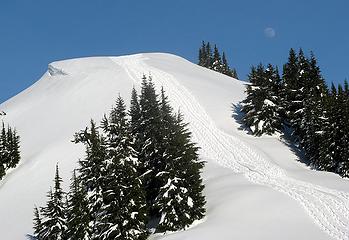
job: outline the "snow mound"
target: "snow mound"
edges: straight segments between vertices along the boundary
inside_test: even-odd
[[[155,235],[150,239],[188,239],[192,240],[227,239],[349,239],[349,181],[329,173],[312,171],[298,161],[292,146],[284,140],[274,137],[255,138],[240,130],[238,111],[232,116],[232,104],[237,106],[244,97],[245,83],[195,65],[180,57],[170,54],[151,53],[117,57],[98,57],[74,59],[52,63],[42,78],[31,87],[0,106],[8,114],[2,118],[17,128],[22,138],[22,149],[23,159],[21,165],[0,182],[0,231],[4,239],[24,239],[25,233],[31,233],[33,204],[44,205],[45,197],[54,176],[55,165],[58,160],[66,186],[79,157],[83,156],[83,148],[70,142],[74,133],[86,126],[91,118],[97,121],[110,109],[119,93],[129,102],[132,85],[139,90],[142,74],[150,74],[157,88],[164,87],[174,108],[181,110],[193,134],[193,139],[201,147],[200,157],[207,162],[203,175],[206,186],[205,193],[207,197],[207,215],[204,221],[185,231],[163,235]]]

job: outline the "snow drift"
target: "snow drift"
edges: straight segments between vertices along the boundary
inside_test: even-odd
[[[168,54],[155,53],[116,57],[98,57],[69,60],[51,63],[42,78],[29,88],[0,106],[0,110],[4,111],[8,114],[2,117],[4,121],[16,127],[22,139],[22,161],[19,167],[7,175],[0,183],[0,227],[1,239],[25,239],[25,234],[32,232],[33,205],[43,205],[54,175],[55,164],[59,162],[63,179],[67,185],[78,160],[84,153],[84,147],[71,143],[73,134],[86,126],[91,118],[99,121],[105,112],[109,111],[119,93],[129,103],[132,85],[139,89],[142,75],[150,74],[158,88],[163,86],[174,108],[181,110],[193,134],[193,139],[201,147],[200,157],[208,162],[203,174],[206,187],[205,192],[207,199],[207,216],[202,222],[185,231],[164,235],[154,235],[151,239],[172,239],[209,240],[214,238],[227,239],[349,239],[349,181],[330,173],[312,171],[298,161],[294,150],[287,141],[280,137],[267,137],[255,138],[240,129],[238,117],[233,117],[232,104],[237,105],[244,97],[244,82],[239,81],[193,64],[180,57]]]

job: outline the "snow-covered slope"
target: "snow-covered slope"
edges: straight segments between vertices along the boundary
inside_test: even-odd
[[[297,157],[284,141],[280,141],[277,137],[267,137],[255,138],[238,129],[240,125],[232,116],[232,103],[237,104],[244,98],[244,83],[200,67],[174,55],[158,54],[142,54],[120,57],[99,57],[70,60],[52,63],[43,77],[31,87],[0,106],[7,113],[4,120],[17,128],[22,139],[22,149],[23,159],[21,165],[0,182],[0,227],[1,239],[24,239],[26,233],[31,233],[33,204],[44,205],[45,197],[54,176],[54,165],[59,162],[63,178],[67,183],[79,157],[83,156],[83,148],[70,142],[75,131],[85,127],[91,118],[98,120],[109,110],[119,93],[129,102],[132,85],[139,89],[142,74],[151,74],[157,87],[164,86],[173,106],[182,111],[193,133],[194,140],[201,146],[200,157],[208,162],[203,174],[206,186],[205,193],[207,197],[207,217],[199,224],[185,231],[173,234],[152,236],[152,239],[173,240],[249,239],[349,239],[349,181],[329,173],[311,171],[301,163],[296,161]]]

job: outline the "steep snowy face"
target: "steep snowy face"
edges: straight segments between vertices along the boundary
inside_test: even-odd
[[[300,163],[295,161],[296,157],[290,149],[276,137],[254,138],[241,131],[237,116],[233,117],[233,104],[237,105],[244,97],[245,83],[193,64],[180,57],[168,54],[155,53],[116,57],[98,57],[69,60],[51,63],[43,77],[31,87],[0,106],[7,113],[4,120],[17,128],[22,140],[22,164],[0,183],[0,233],[4,239],[24,239],[25,233],[31,233],[33,208],[35,204],[42,205],[54,175],[54,165],[59,162],[63,179],[67,183],[78,161],[84,154],[82,147],[71,143],[73,134],[87,125],[91,118],[99,121],[105,112],[108,112],[119,94],[129,103],[132,85],[139,89],[142,75],[151,75],[158,89],[163,86],[168,95],[173,107],[181,110],[193,134],[193,139],[201,147],[200,157],[208,162],[203,175],[206,186],[207,206],[207,216],[204,222],[186,231],[164,236],[151,236],[155,239],[232,239],[349,239],[349,182],[332,174],[311,171]]]

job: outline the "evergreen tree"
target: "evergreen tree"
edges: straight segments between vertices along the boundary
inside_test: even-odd
[[[342,111],[343,117],[341,122],[341,126],[343,129],[343,137],[342,137],[340,142],[341,156],[340,161],[338,165],[337,172],[343,177],[349,177],[349,128],[348,124],[349,120],[349,92],[348,83],[345,79],[344,84],[344,89],[342,97],[342,107],[343,105]]]
[[[330,96],[326,100],[326,117],[327,121],[323,128],[323,132],[324,132],[321,145],[320,146],[320,151],[319,155],[320,155],[319,159],[315,166],[320,170],[329,171],[335,172],[337,166],[336,159],[338,159],[338,154],[337,150],[338,140],[335,142],[339,135],[339,124],[340,120],[337,116],[338,107],[337,102],[337,91],[336,87],[332,84]]]
[[[324,129],[324,136],[321,143],[320,148],[320,163],[318,167],[319,169],[334,172],[339,174],[344,177],[347,177],[349,169],[348,166],[348,128],[347,123],[349,119],[348,114],[348,109],[346,94],[341,85],[338,86],[338,89],[332,84],[331,94],[329,98],[326,110],[328,122]]]
[[[214,45],[214,50],[212,62],[212,66],[211,68],[215,71],[222,73],[223,73],[224,69],[223,70],[223,65],[220,55],[219,51],[216,45]]]
[[[197,147],[190,140],[190,134],[186,127],[180,114],[175,118],[172,114],[172,109],[167,105],[166,98],[162,91],[162,104],[166,110],[163,114],[170,120],[168,123],[168,134],[167,141],[164,141],[167,146],[163,156],[165,164],[164,170],[158,174],[163,180],[163,186],[161,186],[160,191],[156,199],[156,205],[160,212],[161,217],[156,231],[174,231],[188,227],[193,221],[201,219],[205,213],[204,205],[206,201],[202,195],[203,188],[202,181],[200,177],[200,172],[204,164],[198,160]]]
[[[319,157],[319,150],[323,133],[322,129],[325,124],[326,119],[325,114],[325,104],[324,102],[327,95],[327,88],[324,80],[321,75],[320,69],[317,64],[317,60],[312,53],[309,62],[309,68],[308,79],[305,85],[304,94],[305,92],[305,98],[303,102],[304,110],[302,117],[301,126],[301,130],[304,134],[301,140],[302,146],[305,150],[307,157],[312,165],[316,167]]]
[[[281,96],[281,101],[283,105],[284,113],[282,113],[284,118],[285,118],[287,124],[290,124],[291,120],[293,117],[295,111],[296,111],[293,104],[289,104],[296,100],[295,99],[295,94],[298,88],[299,88],[298,81],[298,60],[296,52],[291,48],[289,52],[288,62],[283,66],[282,89]]]
[[[222,57],[222,70],[220,72],[228,76],[232,77],[236,79],[238,79],[238,75],[236,69],[234,68],[230,68],[226,58],[225,52],[223,52]]]
[[[128,122],[126,118],[126,107],[122,98],[120,96],[117,100],[116,106],[111,112],[109,119],[105,118],[103,124],[106,135],[108,154],[106,181],[106,187],[103,198],[104,202],[103,206],[101,210],[102,213],[101,224],[102,231],[99,239],[121,239],[126,240],[141,239],[145,239],[147,235],[145,224],[146,220],[146,205],[145,198],[142,187],[142,182],[138,175],[137,169],[138,165],[137,154],[132,147],[132,139]]]
[[[136,134],[139,130],[140,124],[141,115],[141,111],[139,103],[137,91],[133,87],[131,94],[131,100],[129,113],[130,117],[130,126],[132,135]]]
[[[154,208],[154,202],[157,195],[162,184],[160,179],[155,175],[162,170],[161,151],[160,153],[161,143],[164,140],[160,130],[161,122],[158,98],[153,84],[150,77],[148,81],[144,76],[142,84],[142,90],[140,98],[141,118],[139,132],[139,139],[142,144],[140,148],[139,159],[141,166],[140,173],[144,175],[144,179],[143,183],[146,191],[146,198],[148,205],[150,208],[150,217],[157,215],[158,213]]]
[[[349,95],[349,85],[347,79],[345,79],[344,82],[344,93],[346,97],[347,99]]]
[[[20,160],[20,153],[19,149],[20,139],[18,135],[17,134],[16,130],[12,130],[12,128],[8,127],[7,134],[7,145],[8,161],[7,168],[15,168],[19,162]]]
[[[62,180],[59,175],[59,169],[57,164],[56,171],[54,181],[54,189],[49,191],[48,195],[49,199],[46,206],[41,210],[42,214],[41,226],[41,230],[38,234],[38,239],[47,240],[60,240],[64,239],[64,235],[67,228],[66,223],[66,219],[64,207],[64,193],[61,187]]]
[[[20,141],[19,137],[17,134],[16,130],[13,130],[9,125],[6,130],[4,122],[2,125],[0,136],[0,180],[5,174],[7,169],[13,168],[16,167],[20,160],[20,153],[19,149]]]
[[[139,101],[137,92],[136,91],[134,87],[132,90],[131,97],[130,108],[128,113],[130,118],[129,126],[130,128],[130,133],[133,138],[132,143],[131,143],[133,148],[137,153],[138,155],[141,150],[141,141],[140,143],[141,135],[140,129],[141,121],[141,115],[142,117]]]
[[[5,177],[5,172],[6,174],[4,164],[1,158],[0,159],[0,181],[3,177],[4,175]]]
[[[101,231],[101,221],[102,215],[101,210],[103,203],[103,192],[105,188],[106,180],[105,182],[106,174],[106,152],[107,154],[105,139],[100,134],[94,122],[92,120],[90,129],[86,128],[85,130],[75,135],[75,142],[77,143],[81,142],[85,144],[86,148],[86,158],[79,161],[80,168],[78,169],[80,173],[79,179],[82,185],[85,189],[82,190],[86,192],[88,206],[87,219],[89,219],[88,239],[99,239]]]
[[[231,72],[232,73],[228,64],[228,62],[226,58],[225,52],[223,52],[222,57],[222,73],[226,75],[231,76]]]
[[[256,115],[255,115],[258,110],[256,109],[261,93],[260,86],[262,81],[261,80],[261,76],[263,75],[264,71],[264,66],[261,64],[259,64],[257,69],[255,66],[251,66],[251,70],[248,76],[248,78],[250,83],[246,88],[247,97],[243,100],[242,104],[242,110],[245,114],[244,119],[243,117],[243,122],[249,127],[253,126],[257,120]]]
[[[67,206],[67,233],[66,235],[68,240],[83,239],[89,239],[88,235],[89,225],[88,227],[89,221],[89,215],[87,214],[89,210],[88,207],[87,196],[76,174],[75,169],[71,180],[70,191],[68,195]]]
[[[212,49],[210,43],[211,42],[207,42],[206,46],[205,55],[205,65],[203,65],[207,68],[212,69],[213,58],[212,53]]]
[[[233,68],[230,73],[231,74],[226,74],[236,79],[238,79],[238,75],[236,70],[237,69]]]
[[[34,227],[34,236],[30,236],[33,238],[36,238],[37,240],[37,236],[42,232],[43,228],[42,224],[41,215],[39,210],[36,206],[34,209],[34,210],[33,229]]]
[[[150,208],[150,217],[154,219],[159,217],[159,224],[156,231],[177,230],[182,229],[188,226],[194,221],[203,217],[205,200],[202,194],[203,187],[200,173],[203,163],[198,161],[197,148],[194,144],[190,142],[190,134],[182,120],[181,116],[176,118],[165,94],[164,89],[161,90],[161,97],[159,102],[153,86],[148,83],[144,83],[141,98],[142,124],[149,123],[145,125],[151,128],[154,123],[158,126],[152,132],[148,132],[150,137],[145,138],[143,150],[148,150],[147,155],[139,155],[142,156],[152,156],[151,161],[144,161],[148,179],[148,184],[145,185],[148,196],[148,204]],[[146,99],[153,104],[145,105],[145,99]],[[153,114],[146,115],[151,111]]]
[[[227,61],[226,56],[224,52],[222,53],[222,57],[216,45],[214,45],[213,53],[211,46],[209,42],[207,42],[207,44],[203,41],[202,40],[202,45],[199,49],[199,60],[198,65],[205,67],[232,77],[237,79],[238,78],[236,69],[235,68],[231,69],[230,68]]]
[[[307,158],[311,166],[317,169],[334,172],[339,174],[344,177],[349,176],[349,125],[347,124],[349,120],[349,86],[347,81],[344,81],[344,89],[340,84],[337,89],[333,84],[330,93],[328,90],[313,52],[308,59],[300,48],[298,56],[292,48],[289,54],[288,62],[283,66],[283,76],[281,82],[276,69],[272,70],[272,66],[268,66],[266,70],[261,65],[257,68],[253,67],[249,76],[251,84],[247,86],[247,96],[243,103],[242,111],[246,113],[243,119],[246,125],[250,127],[254,134],[259,135],[265,132],[270,133],[281,126],[281,122],[292,127],[294,139],[304,150]]]
[[[0,139],[0,181],[4,175],[5,176],[8,162],[7,143],[7,137],[4,124],[2,121],[2,125]]]
[[[206,45],[204,41],[202,41],[202,45],[200,49],[199,50],[199,64],[200,66],[204,66],[206,65],[207,57],[206,49]]]
[[[149,236],[146,227],[147,218],[159,218],[158,231],[177,230],[186,228],[196,220],[201,219],[205,213],[205,199],[202,193],[204,187],[200,175],[204,163],[198,160],[198,148],[191,140],[191,135],[180,114],[176,117],[162,88],[160,102],[151,78],[143,77],[142,92],[139,102],[135,88],[132,92],[131,107],[129,113],[130,119],[128,121],[126,107],[123,99],[119,96],[109,115],[104,117],[101,124],[101,132],[92,120],[91,126],[75,134],[74,143],[83,143],[86,147],[86,156],[79,161],[79,176],[74,172],[66,202],[64,202],[64,193],[61,188],[61,180],[57,164],[54,189],[49,192],[47,205],[39,210],[34,208],[34,222],[35,236],[29,236],[38,239],[63,239],[144,240]],[[14,131],[9,131],[8,138],[12,143],[16,135]],[[136,145],[135,138],[139,139]],[[140,152],[136,151],[136,146]]]
[[[292,109],[293,109],[291,121],[291,125],[293,129],[293,135],[298,138],[298,142],[300,142],[304,139],[304,135],[302,123],[305,109],[304,103],[305,103],[308,88],[307,90],[306,86],[310,83],[309,68],[309,60],[305,57],[301,48],[298,55],[298,69],[297,88],[293,89],[294,97],[290,103]]]
[[[258,136],[262,135],[263,133],[272,134],[276,131],[280,131],[282,126],[282,119],[280,115],[281,107],[279,101],[280,81],[280,77],[276,68],[269,64],[267,69],[264,69],[263,65],[260,64],[257,68],[252,67],[249,77],[251,84],[247,86],[247,98],[243,102],[243,106],[242,111],[246,114],[243,120],[246,125],[249,126],[253,133]]]
[[[3,167],[4,170],[8,169],[8,166],[10,162],[10,155],[8,149],[9,151],[8,140],[8,135],[6,131],[5,125],[2,121],[2,125],[0,139],[0,147],[1,153],[0,151],[1,156],[0,157]],[[4,173],[5,175],[5,172]]]

